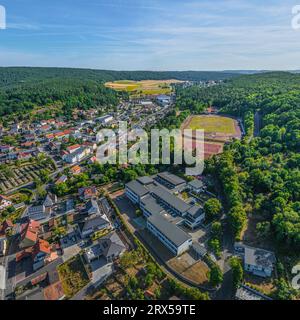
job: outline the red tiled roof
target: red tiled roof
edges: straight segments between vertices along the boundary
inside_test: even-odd
[[[0,201],[5,200],[9,200],[9,198],[3,195],[0,195]]]
[[[36,242],[38,238],[38,234],[40,226],[40,223],[36,221],[32,220],[31,220],[27,223],[22,225],[21,228],[21,238],[22,240],[27,239],[33,242]]]
[[[77,144],[67,147],[68,152],[69,151],[72,151],[77,149],[81,147],[80,146],[79,144]]]
[[[42,253],[49,254],[51,253],[51,248],[50,244],[46,241],[41,239],[38,239],[37,243],[34,245],[21,251],[16,254],[16,262],[18,262],[22,260],[24,258],[30,256],[34,259],[36,255],[42,252]]]
[[[47,253],[45,254],[50,254],[51,252],[51,247],[49,243],[50,242],[46,242],[48,241],[42,239],[38,239],[38,241],[34,247],[33,255],[34,254],[38,254],[40,252]]]
[[[72,173],[76,173],[81,172],[81,167],[78,165],[75,166],[71,168]]]
[[[34,277],[31,281],[31,283],[33,286],[43,281],[47,278],[48,274],[46,271],[45,273],[44,273],[40,275],[35,278]]]

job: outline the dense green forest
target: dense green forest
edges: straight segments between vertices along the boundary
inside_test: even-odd
[[[33,82],[48,79],[70,79],[91,80],[107,82],[107,81],[124,80],[164,80],[168,79],[189,80],[197,81],[218,80],[223,80],[237,76],[237,74],[226,72],[213,72],[191,71],[168,71],[164,72],[144,71],[116,71],[102,70],[61,68],[42,68],[20,67],[0,67],[0,87],[6,87],[29,82]]]
[[[35,107],[60,106],[65,115],[70,115],[72,109],[77,107],[83,109],[105,105],[108,106],[116,106],[121,96],[126,96],[126,93],[117,93],[110,89],[104,87],[104,82],[118,80],[168,79],[173,78],[181,80],[221,80],[237,76],[231,73],[219,72],[199,72],[195,71],[179,72],[162,72],[140,71],[112,71],[81,69],[57,68],[35,68],[17,67],[3,68],[0,68],[0,117],[16,113],[20,115],[24,114],[24,111],[30,111]]]
[[[25,111],[29,111],[36,107],[59,106],[65,115],[70,115],[73,108],[87,109],[99,106],[115,106],[118,104],[120,96],[125,95],[125,93],[118,93],[111,89],[106,88],[101,82],[93,80],[67,79],[60,78],[62,79],[50,79],[20,84],[12,87],[0,90],[0,116],[2,116],[16,113],[26,115]]]
[[[245,76],[230,80],[220,85],[204,89],[193,87],[183,90],[178,88],[178,105],[192,113],[196,113],[199,106],[208,105],[213,105],[220,108],[222,112],[244,118],[247,134],[243,141],[236,141],[226,147],[226,151],[220,156],[211,160],[207,167],[211,171],[216,172],[223,185],[229,208],[229,219],[236,238],[240,237],[248,222],[247,215],[257,217],[262,221],[256,225],[257,236],[263,240],[275,242],[279,248],[291,249],[295,252],[300,249],[300,111],[300,75],[279,72],[265,74]],[[261,116],[262,127],[258,137],[253,137],[254,123],[254,114],[258,111]]]

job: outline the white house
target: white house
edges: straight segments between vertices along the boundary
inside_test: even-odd
[[[64,155],[63,159],[68,163],[73,164],[81,161],[90,154],[91,154],[91,149],[86,147],[82,147],[80,148],[74,152],[70,154]]]
[[[271,277],[274,267],[276,260],[276,258],[273,252],[258,248],[247,246],[240,243],[235,243],[235,250],[243,257],[244,267],[245,271],[257,276],[264,277]]]
[[[107,124],[113,121],[114,117],[113,119],[113,116],[109,115],[104,115],[106,116],[102,116],[96,119],[96,121],[102,124],[103,125]]]

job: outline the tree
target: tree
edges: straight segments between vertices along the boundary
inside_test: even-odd
[[[154,275],[149,273],[148,273],[145,278],[145,283],[146,287],[148,287],[152,286],[152,285],[154,281]]]
[[[257,234],[258,232],[259,237],[264,238],[268,237],[270,233],[271,227],[270,222],[268,221],[263,222],[257,223],[256,228]]]
[[[209,270],[209,276],[208,274],[210,284],[214,287],[216,287],[220,285],[223,281],[223,275],[221,270],[218,265],[214,264],[211,268],[210,272]]]
[[[210,248],[215,254],[218,257],[222,256],[221,255],[221,247],[220,240],[216,238],[214,238],[209,240],[208,244]]]
[[[220,222],[213,222],[211,228],[212,237],[215,238],[220,239],[222,236],[222,226]]]
[[[292,300],[295,296],[295,291],[288,283],[284,278],[281,278],[276,281],[276,287],[275,298],[279,300]]]
[[[241,259],[237,257],[232,257],[230,260],[230,265],[232,269],[233,275],[233,285],[236,290],[239,287],[243,280],[244,276],[244,272]]]
[[[206,218],[208,221],[212,221],[216,219],[220,215],[222,208],[222,206],[219,200],[215,198],[210,198],[212,199],[207,200],[204,205],[204,209],[206,216]]]
[[[66,182],[62,182],[64,183],[61,183],[57,185],[55,185],[54,189],[54,193],[59,196],[63,196],[69,193],[69,188]]]
[[[245,226],[247,222],[247,216],[245,210],[242,205],[243,204],[240,204],[233,207],[232,208],[229,213],[229,222],[234,233],[236,238],[238,239],[240,236],[241,232]]]

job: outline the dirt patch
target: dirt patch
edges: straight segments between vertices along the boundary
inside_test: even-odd
[[[186,278],[187,279],[198,285],[202,285],[208,282],[208,273],[210,269],[209,268],[205,262],[201,261],[197,261],[188,253],[184,253],[183,255],[174,258],[169,261],[168,260],[168,265],[176,272],[180,274]]]

